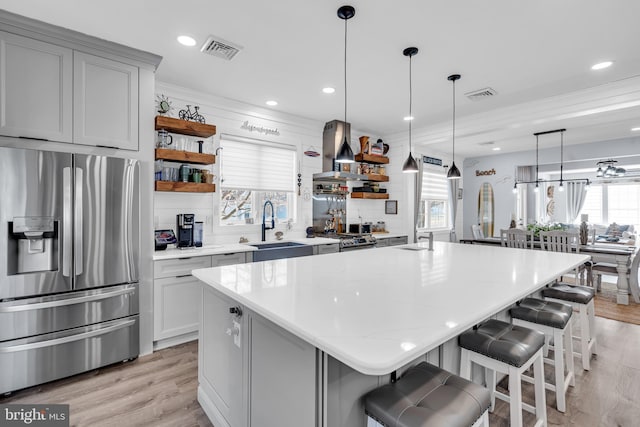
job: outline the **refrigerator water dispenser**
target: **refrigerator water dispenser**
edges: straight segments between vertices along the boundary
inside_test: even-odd
[[[45,271],[53,271],[57,270],[57,224],[52,217],[15,217],[13,221],[9,223],[10,230],[9,249],[8,253],[14,255],[9,257],[9,274],[20,274]]]

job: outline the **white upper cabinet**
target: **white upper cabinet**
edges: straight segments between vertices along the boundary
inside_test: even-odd
[[[64,142],[72,142],[72,68],[73,54],[71,49],[0,31],[0,134],[7,136],[33,138]]]
[[[127,64],[76,51],[74,55],[74,143],[88,145],[112,147],[133,150],[138,150],[138,68]]]

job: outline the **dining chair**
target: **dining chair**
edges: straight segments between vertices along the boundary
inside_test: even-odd
[[[638,281],[638,270],[640,267],[640,249],[636,249],[636,250],[627,273],[629,288],[635,302],[640,304],[640,289]],[[618,276],[617,265],[614,263],[596,262],[591,268],[594,287],[599,291],[601,287],[602,275]]]
[[[533,231],[521,230],[523,229],[510,228],[512,229],[500,229],[501,241],[501,245],[512,248],[533,249],[534,239],[534,235]]]
[[[473,238],[476,240],[485,238],[482,228],[477,224],[476,224],[471,225],[471,226]]]
[[[550,231],[539,231],[541,249],[549,251],[572,253],[579,253],[579,233],[557,230]],[[575,270],[575,284],[584,285],[584,277],[586,274],[587,280],[587,285],[592,285],[590,263],[587,263],[580,266],[577,266]]]

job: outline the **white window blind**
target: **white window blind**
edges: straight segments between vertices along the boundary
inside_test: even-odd
[[[422,187],[421,200],[448,200],[448,182],[446,176],[446,172],[444,169],[440,170],[433,169],[425,165],[423,173]]]
[[[222,187],[229,189],[248,189],[260,191],[278,191],[289,192],[294,191],[295,183],[295,162],[296,152],[294,147],[274,144],[264,141],[227,135],[221,135],[222,158],[221,165]]]

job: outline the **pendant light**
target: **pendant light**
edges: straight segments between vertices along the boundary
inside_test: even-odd
[[[343,141],[340,146],[335,161],[338,163],[352,163],[355,161],[354,154],[349,144],[346,131],[347,117],[347,21],[355,15],[355,9],[351,6],[346,5],[339,8],[337,12],[338,17],[344,20],[345,25],[344,36],[345,34],[344,43],[344,113],[345,133]]]
[[[418,48],[414,47],[410,47],[403,50],[403,55],[409,57],[409,126],[409,155],[407,159],[404,163],[402,170],[405,173],[418,173],[418,165],[415,159],[412,155],[412,146],[411,142],[412,136],[412,123],[413,119],[412,110],[412,57],[418,53]]]
[[[452,150],[452,165],[449,170],[447,174],[447,179],[460,179],[461,175],[459,170],[455,164],[455,82],[461,78],[461,75],[457,74],[455,74],[448,76],[448,80],[452,82],[453,90],[453,113]]]

